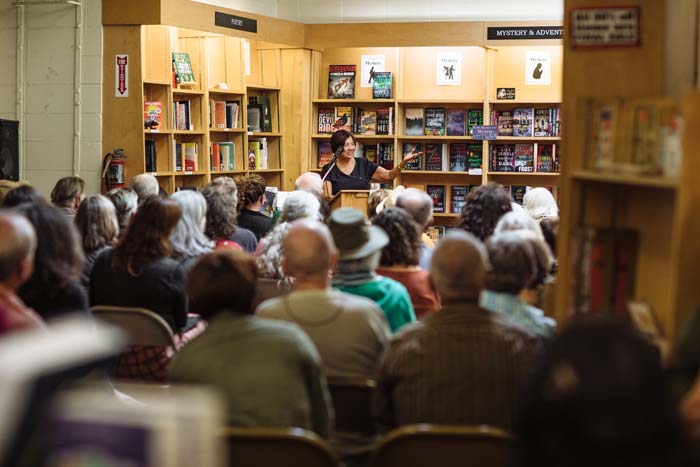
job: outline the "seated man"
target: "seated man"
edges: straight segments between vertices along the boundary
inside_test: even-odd
[[[281,264],[286,276],[294,278],[294,291],[285,297],[274,298],[264,302],[258,307],[257,316],[294,322],[307,333],[319,351],[325,372],[328,377],[361,377],[372,379],[376,377],[377,364],[390,339],[390,331],[380,308],[371,300],[330,289],[330,271],[337,265],[338,254],[328,228],[318,221],[301,220],[293,223],[283,242],[284,259]]]
[[[188,287],[193,307],[210,323],[206,331],[176,354],[169,371],[171,381],[210,385],[220,390],[228,402],[228,425],[238,427],[298,427],[314,431],[322,437],[329,437],[332,417],[332,410],[324,376],[321,370],[319,357],[310,340],[298,327],[287,323],[257,318],[251,315],[251,302],[255,293],[257,271],[254,259],[237,250],[222,249],[205,255],[195,264],[190,274]]]
[[[528,369],[538,342],[535,336],[512,324],[502,316],[479,308],[478,297],[486,282],[487,260],[485,249],[479,240],[467,233],[455,231],[447,235],[436,247],[432,259],[431,276],[442,302],[441,310],[422,321],[408,326],[393,340],[381,363],[378,381],[377,406],[380,423],[387,428],[410,424],[425,423],[456,425],[474,425],[485,424],[511,430],[513,426],[516,402],[521,392]]]

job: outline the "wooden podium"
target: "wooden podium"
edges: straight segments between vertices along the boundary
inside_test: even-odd
[[[331,210],[334,210],[343,207],[349,207],[357,209],[367,218],[368,201],[370,190],[341,190],[330,200]]]

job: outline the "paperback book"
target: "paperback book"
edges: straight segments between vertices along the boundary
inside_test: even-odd
[[[404,171],[411,171],[422,170],[422,166],[423,154],[407,162],[404,167]],[[423,152],[423,145],[419,143],[403,143],[403,157],[406,157],[410,153],[412,149],[416,152]]]
[[[424,108],[407,108],[405,113],[406,125],[406,136],[423,136],[424,120]]]
[[[182,52],[172,52],[172,60],[174,75],[175,73],[176,84],[194,84],[196,83],[190,58],[188,53]]]
[[[470,190],[470,187],[465,185],[461,185],[457,186],[451,186],[451,204],[450,202],[451,209],[451,213],[459,214],[466,203],[466,199]]]
[[[391,171],[394,167],[394,143],[377,143],[377,152],[378,164],[384,168]]]
[[[427,143],[425,146],[425,171],[443,171],[442,162],[442,144],[432,143]]]
[[[334,124],[336,120],[335,109],[331,108],[318,108],[318,123],[317,134],[332,134],[334,131]]]
[[[145,139],[145,172],[157,172],[157,157],[156,140]]]
[[[535,109],[534,112],[534,133],[533,133],[535,137],[546,137],[553,136],[552,131],[552,109]]]
[[[355,84],[356,65],[329,65],[328,98],[331,99],[350,99],[354,98]]]
[[[517,185],[512,185],[510,189],[510,194],[513,201],[521,205],[523,204],[524,195],[527,191],[527,186]]]
[[[377,153],[377,149],[376,145],[368,145],[363,148],[363,157],[372,162],[379,164],[378,162]],[[329,147],[329,152],[330,150],[330,145]]]
[[[391,99],[392,95],[392,72],[375,72],[372,86],[374,99]]]
[[[467,115],[467,135],[472,137],[474,126],[479,126],[483,125],[483,110],[477,109],[469,109]]]
[[[424,134],[430,136],[445,136],[445,124],[446,112],[444,108],[425,108],[425,121]]]
[[[376,111],[362,111],[361,115],[359,132],[358,133],[362,135],[375,135],[377,127],[377,115]]]
[[[426,185],[426,192],[431,198],[433,202],[433,213],[445,213],[445,185]]]
[[[321,168],[325,165],[331,162],[333,155],[331,148],[331,145],[329,141],[319,141],[317,146],[318,152],[318,167]]]
[[[454,143],[449,145],[449,171],[454,172],[466,172],[468,169],[468,154],[467,145],[463,143]]]
[[[144,128],[153,131],[160,131],[162,128],[162,103],[159,101],[148,101],[144,103]]]
[[[235,146],[234,142],[221,142],[217,144],[219,146],[221,170],[235,170],[235,166],[234,162],[235,158]]]
[[[391,131],[391,125],[393,114],[393,108],[380,108],[376,110],[376,135],[390,135],[394,132]]]
[[[537,149],[537,162],[536,171],[539,172],[549,173],[556,172],[555,167],[556,145],[552,144],[538,144]]]
[[[468,166],[467,169],[470,175],[482,175],[482,170],[483,148],[481,144],[469,144],[467,147],[467,162]]]
[[[516,144],[515,147],[514,164],[515,172],[534,172],[534,146],[531,144]]]
[[[520,108],[513,111],[513,136],[518,137],[533,137],[534,108]]]
[[[340,130],[344,130],[352,132],[353,128],[353,108],[348,106],[340,106],[335,108],[335,120],[332,127],[332,132]]]
[[[466,132],[466,127],[467,111],[464,109],[447,109],[447,136],[465,136]]]
[[[497,116],[498,136],[513,136],[514,132],[513,127],[513,112],[508,110],[498,111],[496,115]]]
[[[491,170],[498,172],[514,172],[515,156],[515,145],[507,144],[497,144],[491,146],[492,155]]]
[[[426,231],[426,233],[433,242],[436,243],[444,237],[446,233],[446,226],[430,226]]]

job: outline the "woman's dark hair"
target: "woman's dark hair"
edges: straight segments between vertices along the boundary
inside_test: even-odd
[[[45,200],[42,194],[37,189],[30,185],[21,185],[8,191],[3,201],[2,207],[6,208],[10,208],[18,206],[23,203],[31,203],[44,202]]]
[[[558,230],[559,221],[559,217],[548,217],[540,220],[540,226],[546,242],[547,242],[553,255],[556,257],[557,236]]]
[[[491,266],[492,278],[489,288],[497,292],[503,292],[516,295],[536,278],[538,271],[537,259],[531,241],[519,231],[505,231],[492,236],[487,240],[486,245],[489,256],[489,262]]]
[[[670,397],[658,350],[625,323],[607,318],[589,316],[575,320],[551,341],[537,362],[524,392],[520,415],[515,426],[515,436],[519,441],[519,465],[523,467],[662,466],[698,465],[693,462],[687,463],[691,448],[687,445],[678,414]]]
[[[121,239],[115,248],[112,267],[117,268],[126,268],[131,275],[138,275],[141,267],[155,260],[171,256],[170,235],[177,224],[181,215],[181,209],[175,201],[168,199],[161,199],[157,197],[150,197],[143,202],[133,217]]]
[[[239,213],[245,207],[255,203],[264,195],[266,188],[266,184],[264,179],[258,175],[250,175],[236,179],[238,190],[238,209]]]
[[[511,203],[511,198],[502,185],[492,182],[485,184],[470,192],[466,199],[456,226],[473,234],[482,241],[486,241],[492,234],[498,221],[502,215],[512,210]]]
[[[221,311],[226,310],[242,314],[253,314],[252,304],[256,289],[257,271],[255,260],[250,256],[242,252],[230,249],[222,249],[204,255],[195,263],[189,275],[188,288],[192,309],[196,309],[204,319],[208,320]]]
[[[34,259],[34,269],[30,278],[19,290],[20,297],[26,302],[32,303],[49,298],[57,297],[63,290],[66,285],[78,280],[83,268],[84,257],[82,252],[80,239],[76,228],[69,218],[58,208],[49,204],[44,199],[30,203],[23,203],[16,207],[16,211],[26,217],[33,226],[37,236],[37,247]]]
[[[408,265],[413,266],[419,263],[421,248],[420,227],[415,223],[407,212],[401,208],[392,207],[385,209],[373,219],[372,223],[380,227],[388,234],[390,241],[383,249],[381,253],[380,266]]]
[[[343,147],[345,143],[348,138],[352,138],[353,142],[355,141],[354,136],[349,131],[345,130],[338,130],[332,134],[331,139],[331,149],[334,154],[339,147]]]
[[[85,190],[85,181],[79,177],[73,176],[65,177],[58,180],[51,193],[51,202],[55,205],[61,207],[66,207],[71,205],[74,199],[83,195]]]
[[[213,241],[221,239],[227,240],[235,233],[237,226],[236,220],[237,214],[236,200],[223,189],[218,188],[213,185],[204,189],[202,193],[207,203],[206,222],[205,234]]]
[[[119,234],[119,227],[117,219],[115,207],[109,199],[101,195],[93,195],[86,198],[80,205],[76,214],[75,222],[82,239],[82,246],[85,253],[94,251],[104,246],[111,246],[116,240]]]

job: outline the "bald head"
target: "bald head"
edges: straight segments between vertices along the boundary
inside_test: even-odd
[[[412,216],[414,221],[418,223],[423,229],[427,228],[433,220],[433,203],[431,197],[426,193],[414,188],[408,188],[397,198],[396,206],[404,209]]]
[[[24,217],[11,211],[0,211],[0,283],[12,290],[16,290],[31,274],[33,260],[37,242],[33,225]]]
[[[296,278],[297,282],[309,279],[313,280],[323,278],[325,283],[329,272],[337,260],[337,251],[331,234],[327,226],[319,221],[304,219],[293,223],[283,242],[283,250],[284,254],[283,267],[286,275]]]
[[[444,303],[465,300],[476,300],[485,286],[488,267],[488,257],[484,245],[475,237],[468,233],[460,231],[452,231],[441,240],[435,249],[432,258],[430,273],[431,278]]]
[[[318,173],[312,172],[305,172],[298,177],[295,182],[295,189],[300,190],[318,192],[322,192],[322,186],[321,177]]]

